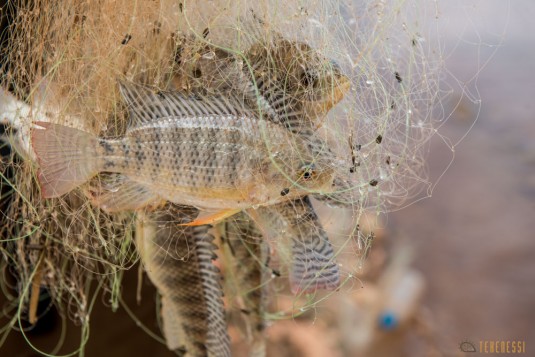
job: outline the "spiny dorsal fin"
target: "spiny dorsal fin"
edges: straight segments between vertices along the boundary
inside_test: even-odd
[[[217,95],[207,96],[200,94],[186,94],[176,91],[156,91],[143,86],[124,82],[120,82],[120,91],[127,105],[131,116],[128,128],[134,128],[140,125],[148,123],[164,117],[196,117],[212,115],[248,115],[250,111],[245,108],[241,100],[235,96],[227,96]]]

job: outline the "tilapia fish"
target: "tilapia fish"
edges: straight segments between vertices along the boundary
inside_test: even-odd
[[[143,215],[143,231],[138,236],[138,245],[141,252],[142,261],[149,277],[158,290],[161,296],[163,331],[169,349],[184,353],[188,356],[202,357],[206,356],[221,357],[230,356],[230,345],[222,297],[221,280],[219,269],[213,265],[212,260],[216,257],[214,252],[217,247],[213,243],[213,236],[208,233],[209,226],[185,227],[178,225],[193,219],[199,212],[192,207],[183,207],[169,204],[158,210]]]
[[[335,61],[326,58],[317,50],[302,42],[288,40],[279,34],[272,33],[269,40],[260,28],[262,26],[252,21],[247,29],[250,37],[254,39],[242,57],[211,45],[183,39],[184,56],[183,61],[187,64],[182,67],[182,75],[188,83],[187,87],[193,91],[228,92],[236,92],[245,98],[245,102],[265,119],[282,125],[305,139],[310,149],[316,156],[329,157],[332,162],[339,162],[328,146],[313,133],[322,124],[326,115],[332,107],[341,101],[350,88],[350,81]],[[331,206],[351,208],[354,202],[347,196],[352,192],[351,185],[346,178],[336,177],[333,188],[336,193],[330,194],[323,193],[313,196]],[[345,166],[340,162],[339,167]]]
[[[290,284],[293,293],[310,293],[320,289],[332,290],[338,288],[340,281],[340,275],[333,248],[324,229],[321,224],[308,197],[254,210],[247,211],[263,230],[275,238],[291,245]]]
[[[266,119],[283,126],[305,138],[310,150],[318,157],[328,157],[333,162],[337,162],[335,156],[325,142],[315,136],[314,131],[328,111],[341,100],[349,88],[349,79],[343,75],[336,63],[325,58],[316,50],[301,42],[287,40],[277,34],[271,39],[262,39],[266,36],[257,32],[253,38],[263,40],[253,43],[242,58],[214,46],[206,45],[196,49],[198,56],[189,62],[189,67],[192,72],[187,78],[194,78],[193,90],[208,89],[215,91],[237,92],[243,94],[251,108],[257,108]],[[339,282],[339,274],[334,255],[327,236],[315,214],[308,198],[281,205],[273,206],[265,214],[268,221],[276,220],[275,227],[281,230],[284,225],[292,225],[293,229],[282,234],[293,247],[292,271],[291,280],[294,291],[305,290],[309,292],[320,288],[333,289],[337,287]],[[239,248],[243,248],[245,243],[240,245],[239,241],[247,242],[254,231],[261,235],[255,224],[242,215],[239,219],[230,220],[224,224],[227,234],[234,239]],[[257,264],[238,264],[236,276],[252,276],[259,277],[263,267]],[[333,205],[340,206],[340,196],[314,195]],[[244,261],[247,252],[243,252],[238,261]],[[317,278],[311,275],[320,271],[324,274]],[[300,213],[309,219],[295,219]],[[338,183],[343,182],[340,178],[334,180]],[[340,190],[340,185],[336,184],[335,189]],[[246,61],[250,67],[245,66]]]
[[[327,112],[343,98],[350,88],[350,82],[335,62],[322,56],[319,51],[304,43],[285,39],[280,35],[274,34],[268,39],[254,28],[251,31],[255,40],[242,56],[237,55],[211,45],[199,45],[197,41],[188,41],[184,39],[184,55],[181,75],[189,90],[198,91],[224,92],[235,91],[244,97],[250,107],[254,108],[270,120],[286,126],[295,132],[304,127],[311,127],[317,129],[322,123]]]
[[[309,192],[327,191],[331,188],[335,164],[328,158],[319,156],[311,150],[305,139],[272,122],[263,120],[232,98],[187,96],[177,92],[155,92],[139,86],[121,85],[121,91],[130,111],[131,123],[124,136],[117,139],[101,138],[89,133],[53,123],[36,122],[31,134],[32,144],[39,163],[39,178],[43,197],[56,197],[68,192],[100,172],[112,172],[124,174],[142,191],[149,191],[154,195],[174,203],[194,206],[204,210],[240,210],[253,206],[269,205],[301,196]]]
[[[257,44],[251,47],[247,53],[255,79],[255,86],[260,94],[265,98],[275,113],[277,120],[284,124],[293,131],[298,131],[300,127],[312,127],[316,129],[323,124],[323,119],[330,109],[340,101],[348,91],[350,87],[350,82],[335,62],[320,55],[318,51],[304,43],[292,41],[279,37],[271,42],[268,46]]]

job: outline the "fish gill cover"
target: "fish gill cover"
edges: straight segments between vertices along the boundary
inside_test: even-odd
[[[8,130],[5,136],[15,153],[2,162],[2,199],[11,201],[2,214],[1,245],[4,290],[9,298],[5,336],[13,325],[23,330],[27,320],[35,324],[37,299],[45,287],[58,311],[83,326],[81,351],[87,342],[89,318],[94,302],[103,292],[114,310],[121,305],[121,276],[141,260],[162,296],[162,312],[177,316],[162,316],[163,331],[170,349],[228,356],[228,337],[220,326],[225,319],[216,268],[211,261],[219,247],[218,264],[223,272],[228,311],[248,311],[237,318],[254,351],[263,353],[263,329],[269,321],[297,316],[337,290],[358,286],[358,276],[370,239],[359,231],[359,218],[365,210],[379,214],[401,207],[429,187],[425,167],[426,144],[445,115],[433,109],[443,95],[438,86],[443,63],[440,44],[432,24],[439,12],[437,2],[398,1],[157,1],[153,2],[64,0],[60,1],[10,2],[2,9],[10,20],[4,34],[1,111]],[[123,175],[102,170],[88,182],[59,197],[43,199],[38,178],[40,152],[32,139],[32,122],[50,122],[108,139],[122,138],[143,114],[171,108],[170,102],[178,98],[206,102],[204,111],[215,98],[226,98],[254,117],[257,145],[268,149],[270,164],[287,183],[277,189],[277,200],[265,205],[255,203],[242,212],[212,222],[211,234],[204,227],[180,226],[196,209],[180,207],[181,202],[167,203],[164,195],[151,196]],[[198,297],[206,322],[190,321],[181,308],[189,293],[169,290],[183,288],[175,282],[185,282]],[[274,148],[268,131],[272,124],[282,128],[292,141]],[[196,272],[167,277],[155,276],[168,268],[163,264],[200,268]],[[296,177],[287,160],[276,160],[280,150],[305,161]],[[292,296],[294,303],[290,309],[277,310],[272,303],[280,295]],[[329,185],[307,186],[307,181],[328,170]],[[189,347],[175,332],[199,343]],[[260,181],[265,172],[251,172],[252,178]],[[144,110],[135,106],[144,101],[150,103]]]

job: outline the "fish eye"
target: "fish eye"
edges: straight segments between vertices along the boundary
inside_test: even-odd
[[[316,175],[315,165],[313,164],[306,164],[308,165],[304,165],[300,170],[300,177],[304,179],[302,180],[308,181],[314,178]]]

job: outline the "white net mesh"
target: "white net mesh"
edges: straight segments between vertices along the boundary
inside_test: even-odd
[[[256,207],[215,227],[222,249],[230,309],[257,309],[256,314],[274,319],[295,316],[316,305],[326,294],[306,287],[335,288],[315,281],[329,270],[341,273],[340,284],[351,287],[369,245],[368,237],[359,233],[358,222],[364,209],[380,214],[404,204],[429,185],[425,169],[426,144],[442,117],[434,116],[433,108],[442,95],[438,87],[442,63],[441,48],[432,24],[438,13],[437,4],[412,1],[163,1],[155,2],[109,1],[99,2],[63,1],[12,2],[7,8],[13,14],[5,55],[4,87],[32,108],[10,119],[21,152],[30,159],[2,164],[13,168],[14,176],[1,184],[10,188],[11,202],[2,228],[5,269],[13,271],[21,286],[18,296],[13,296],[14,321],[28,313],[32,282],[48,287],[56,304],[80,323],[86,324],[91,281],[110,292],[112,306],[118,305],[122,270],[131,267],[139,258],[132,241],[136,218],[135,212],[107,213],[92,205],[79,188],[59,199],[42,200],[35,178],[36,167],[29,141],[30,122],[37,120],[54,122],[110,137],[124,134],[127,118],[117,81],[133,82],[161,91],[171,90],[205,95],[238,93],[244,102],[263,119],[280,123],[306,143],[317,161],[302,171],[302,177],[314,174],[319,162],[327,157],[334,176],[333,190],[307,188],[313,206],[308,207],[299,200],[278,206]],[[295,301],[290,309],[264,311],[265,295],[290,295]],[[234,268],[236,255],[250,262],[253,277],[244,292],[236,282],[248,274]],[[289,291],[287,278],[304,281],[306,288],[297,284],[297,296]],[[280,187],[282,197],[301,183],[291,176],[287,187]],[[266,258],[266,247],[255,247],[260,233],[271,250],[271,259]],[[239,253],[229,251],[229,246],[243,243]],[[97,186],[106,180],[102,175],[90,183]],[[254,345],[260,343],[248,327]],[[332,220],[332,210],[340,217],[337,221]]]

